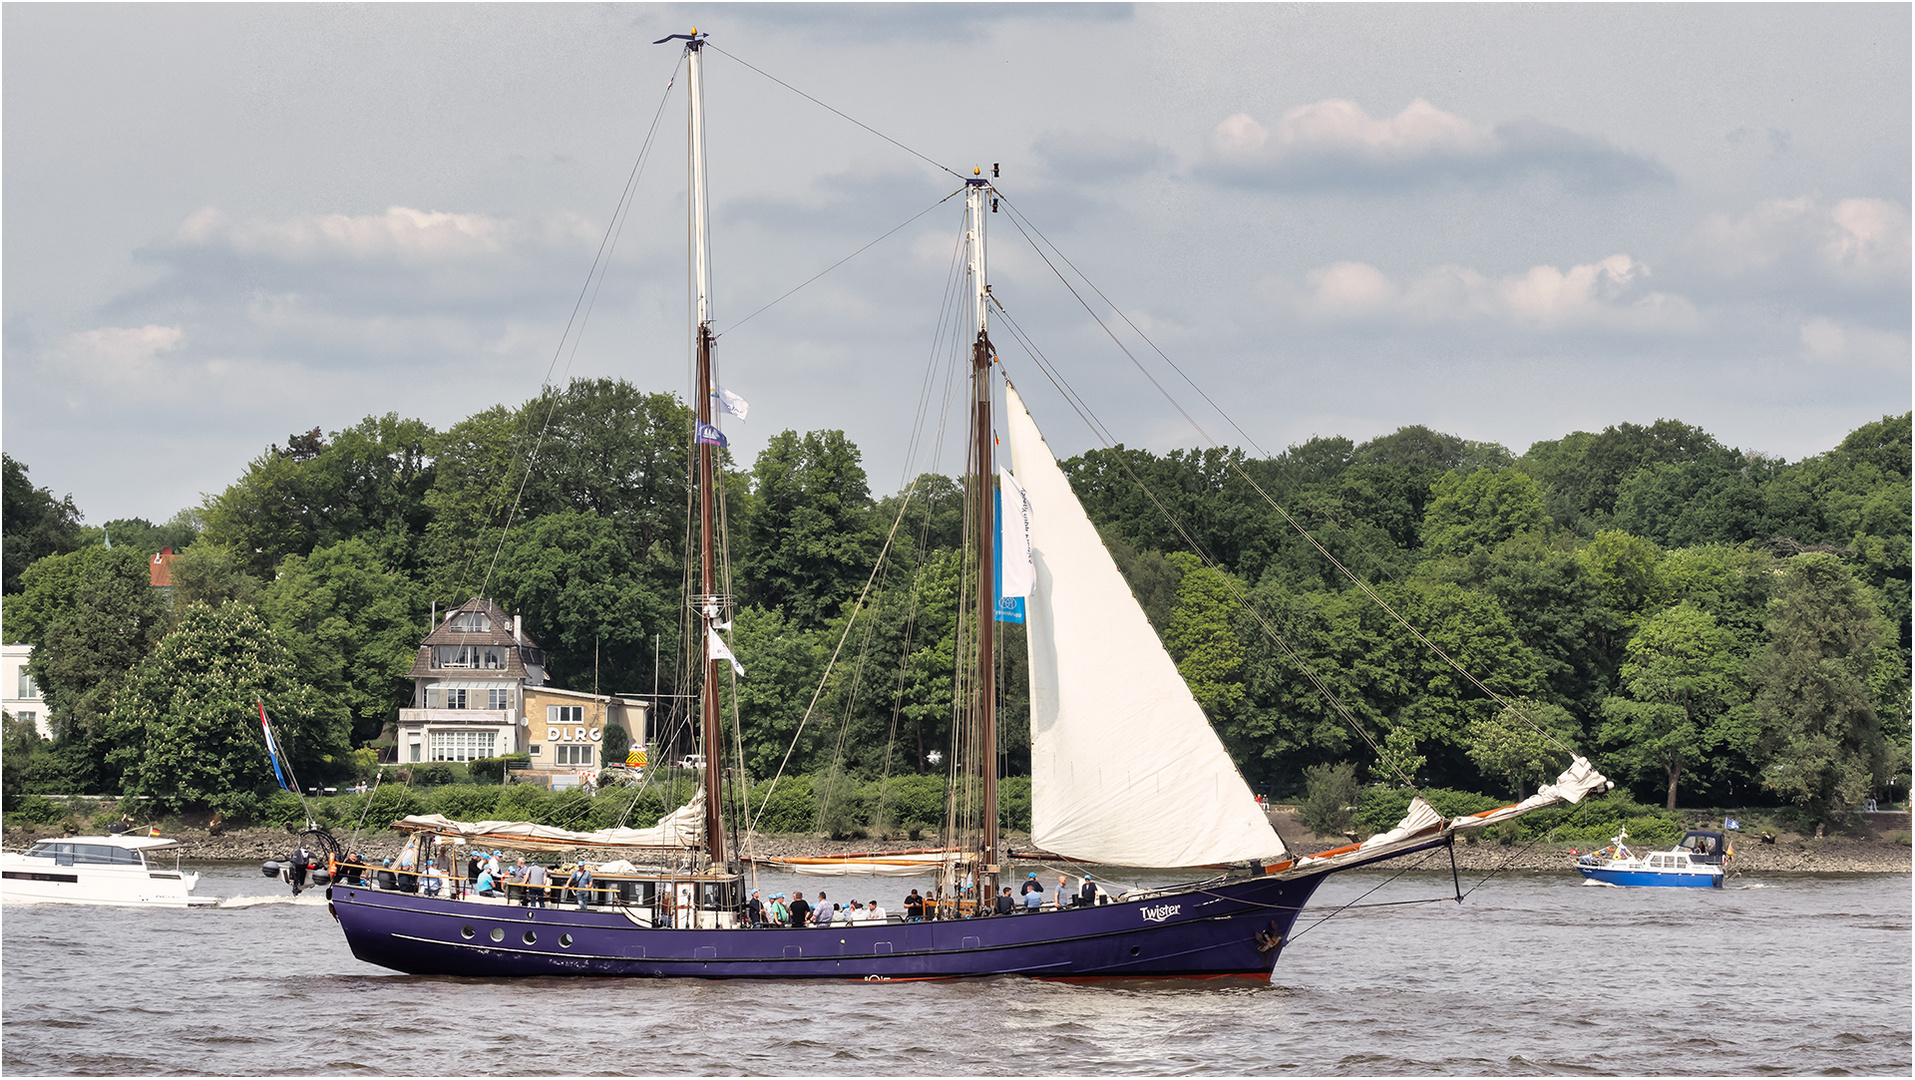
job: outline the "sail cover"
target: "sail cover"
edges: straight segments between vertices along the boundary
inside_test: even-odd
[[[1007,434],[1016,477],[1028,493],[1035,588],[1027,601],[1032,739],[1032,838],[1035,845],[1060,855],[1114,865],[1182,867],[1277,857],[1286,851],[1154,631],[1015,391],[1007,385]]]
[[[702,838],[704,801],[702,790],[686,805],[664,816],[655,827],[646,829],[610,828],[587,832],[568,830],[519,821],[493,820],[463,823],[438,815],[409,815],[394,824],[394,828],[462,838],[470,842],[525,849],[556,849],[586,847],[634,847],[687,849],[696,847]]]

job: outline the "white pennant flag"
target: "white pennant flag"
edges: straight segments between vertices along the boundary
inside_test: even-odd
[[[714,393],[724,411],[728,412],[742,420],[746,419],[749,406],[745,399],[723,387],[715,389]]]
[[[741,677],[745,675],[745,670],[721,638],[715,628],[708,628],[708,655],[713,660],[722,660],[729,661],[736,675]]]

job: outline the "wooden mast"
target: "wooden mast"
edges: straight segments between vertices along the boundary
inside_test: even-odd
[[[718,448],[711,439],[713,386],[708,245],[709,230],[705,166],[704,107],[702,91],[702,35],[695,31],[687,43],[689,97],[690,225],[695,296],[695,377],[697,474],[700,522],[700,594],[694,605],[700,626],[699,647],[702,658],[701,719],[704,772],[706,846],[714,869],[723,870],[726,860],[720,777],[720,709],[717,659],[711,654],[710,639],[725,612],[715,585],[714,487]]]
[[[982,908],[996,903],[999,859],[994,643],[996,605],[994,565],[995,527],[991,366],[994,358],[988,336],[989,288],[986,277],[983,200],[990,181],[975,174],[966,180],[968,239],[974,294],[975,336],[972,353],[972,379],[974,404],[973,467],[978,545],[976,605],[977,641],[974,721],[977,725],[982,811],[978,902]]]

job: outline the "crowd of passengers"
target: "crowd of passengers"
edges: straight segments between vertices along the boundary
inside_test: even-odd
[[[374,868],[362,853],[352,852],[338,870],[339,883],[437,896],[473,895],[515,899],[526,906],[571,905],[584,911],[593,899],[593,878],[586,864],[552,868],[517,857],[508,869],[501,850],[474,852],[468,857],[464,879],[455,876],[451,853],[443,849],[416,866],[414,847],[408,846],[397,859],[388,858]],[[815,927],[886,922],[894,918],[874,899],[867,903],[853,900],[848,907],[829,900],[822,890],[813,904],[800,893],[773,892],[767,901],[754,889],[745,910],[750,927]],[[1032,871],[1023,882],[1018,897],[1008,885],[983,911],[967,903],[967,913],[1005,915],[1090,906],[1107,901],[1087,876],[1072,890],[1067,876],[1059,874],[1055,890],[1048,892]],[[678,904],[673,889],[659,892],[657,926],[670,928],[676,922]],[[925,919],[927,901],[915,887],[902,902],[901,921],[916,922]],[[968,877],[963,887],[966,897],[975,897],[975,885]]]

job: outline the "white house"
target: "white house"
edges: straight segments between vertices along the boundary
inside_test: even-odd
[[[33,721],[40,735],[51,738],[52,732],[45,703],[40,690],[34,683],[26,669],[34,647],[24,644],[8,644],[0,647],[0,696],[0,708],[14,717]]]

